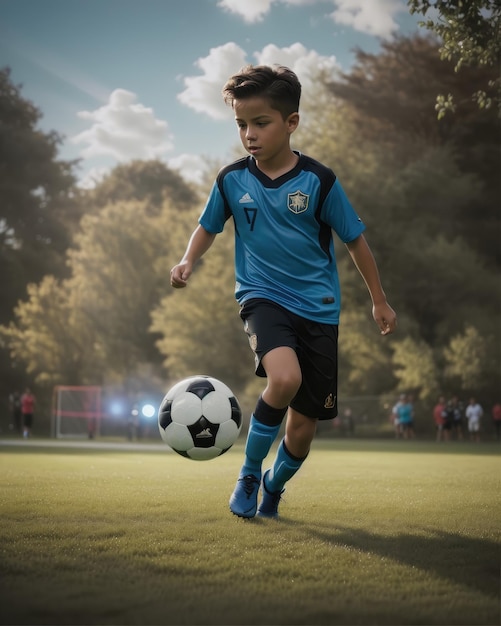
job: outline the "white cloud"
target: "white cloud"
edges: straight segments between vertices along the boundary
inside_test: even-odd
[[[229,12],[236,14],[242,17],[246,22],[251,23],[262,21],[264,16],[268,13],[274,0],[252,0],[247,2],[240,0],[219,0],[218,6]]]
[[[319,55],[315,50],[308,50],[302,43],[295,43],[288,47],[280,48],[273,44],[269,44],[260,52],[253,53],[256,59],[258,64],[271,65],[278,64],[287,66],[296,73],[303,87],[303,91],[306,91],[315,84],[318,74],[325,71],[331,74],[340,68],[337,62],[335,56],[325,56]]]
[[[395,31],[398,30],[398,25],[394,19],[395,14],[406,10],[402,0],[371,0],[370,2],[366,0],[332,0],[337,8],[329,16],[336,23],[352,27],[353,29],[367,34],[384,38],[390,38]]]
[[[270,12],[271,8],[274,3],[279,3],[298,6],[315,4],[318,0],[251,0],[247,1],[239,0],[219,0],[218,5],[222,9],[240,16],[248,23],[253,23],[262,21],[266,14]]]
[[[168,167],[179,172],[186,181],[197,184],[200,184],[204,182],[204,176],[207,172],[208,166],[207,159],[199,155],[191,154],[182,154],[178,156],[168,159],[167,163]]]
[[[246,55],[245,51],[232,41],[221,46],[211,49],[207,57],[199,58],[194,64],[202,70],[202,75],[184,78],[185,90],[178,94],[179,101],[198,112],[205,113],[215,119],[228,119],[229,115],[228,108],[224,103],[221,92],[224,84],[230,76],[237,72],[246,63],[245,59]]]
[[[273,5],[279,3],[291,6],[297,6],[319,4],[324,4],[328,1],[336,7],[329,16],[335,23],[351,27],[355,30],[371,35],[388,38],[399,28],[394,19],[395,13],[407,11],[405,0],[253,0],[246,2],[242,0],[219,0],[218,6],[224,10],[240,17],[247,23],[260,23],[271,10]]]
[[[88,144],[81,152],[82,156],[88,158],[105,155],[109,155],[120,161],[127,161],[133,159],[152,159],[159,158],[172,148],[172,139],[166,122],[156,119],[153,110],[137,102],[137,95],[124,89],[117,89],[111,93],[107,104],[93,111],[82,111],[77,114],[82,120],[88,120],[91,124],[90,128],[73,137],[71,141],[76,144]]]

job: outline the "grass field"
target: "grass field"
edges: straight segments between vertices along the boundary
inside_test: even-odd
[[[242,520],[230,515],[227,504],[242,458],[243,448],[240,442],[228,454],[209,462],[194,462],[147,444],[134,450],[57,447],[43,448],[34,439],[23,446],[0,446],[1,553],[0,558],[0,610],[1,624],[195,624],[204,625],[297,624],[305,625],[394,624],[494,625],[500,623],[500,526],[501,516],[499,447],[489,444],[384,441],[318,440],[300,473],[288,485],[279,520]]]

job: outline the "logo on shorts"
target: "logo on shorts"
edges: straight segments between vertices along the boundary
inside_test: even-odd
[[[336,399],[336,396],[332,396],[334,395],[331,392],[326,398],[324,404],[324,408],[329,409],[334,408],[335,403]]]
[[[288,209],[295,214],[301,213],[307,210],[309,201],[309,195],[304,194],[299,190],[295,191],[297,192],[288,195]]]
[[[251,349],[255,352],[257,348],[257,335],[255,334],[253,334],[249,336],[249,342]]]

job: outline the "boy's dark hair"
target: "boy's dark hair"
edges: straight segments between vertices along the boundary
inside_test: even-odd
[[[301,85],[295,73],[287,67],[277,65],[272,67],[263,65],[259,66],[248,65],[242,68],[239,72],[231,77],[224,86],[222,92],[225,103],[232,106],[235,99],[243,99],[258,96],[268,99],[271,107],[280,112],[284,120],[291,114],[298,111],[301,92]]]

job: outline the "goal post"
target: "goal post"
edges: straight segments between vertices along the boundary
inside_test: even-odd
[[[101,414],[101,386],[55,386],[53,396],[52,425],[52,432],[56,438],[93,438],[99,435]]]

